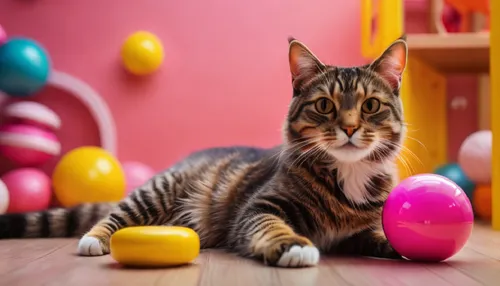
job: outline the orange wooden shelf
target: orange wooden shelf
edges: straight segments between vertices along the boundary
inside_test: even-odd
[[[407,39],[409,51],[409,56],[418,58],[441,72],[450,73],[489,73],[490,59],[490,46],[489,33],[451,33],[447,34],[408,34]]]

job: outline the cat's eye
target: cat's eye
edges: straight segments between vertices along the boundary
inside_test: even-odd
[[[364,113],[371,114],[375,113],[379,111],[381,105],[379,100],[375,98],[369,98],[364,102],[362,106],[362,110]]]
[[[319,113],[326,114],[331,113],[334,109],[334,103],[330,100],[326,98],[321,98],[317,100],[315,104],[316,109]]]

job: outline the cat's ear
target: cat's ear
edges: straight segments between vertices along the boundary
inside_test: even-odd
[[[289,38],[289,59],[290,71],[292,75],[293,80],[300,78],[302,79],[301,81],[312,77],[322,70],[325,66],[321,62],[305,45],[293,38]]]
[[[391,87],[394,91],[398,91],[400,89],[402,80],[402,76],[406,67],[407,61],[407,57],[408,49],[405,36],[402,36],[394,42],[383,52],[381,56],[371,63],[369,68],[377,73],[385,80],[389,83]]]

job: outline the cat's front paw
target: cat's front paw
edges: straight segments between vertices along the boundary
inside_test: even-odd
[[[99,256],[104,255],[109,253],[109,246],[98,238],[92,236],[86,235],[84,235],[79,241],[77,250],[79,255],[84,256]]]
[[[295,235],[289,237],[278,239],[269,243],[264,253],[264,260],[266,264],[281,267],[305,267],[314,266],[318,264],[320,256],[319,250],[305,237]]]

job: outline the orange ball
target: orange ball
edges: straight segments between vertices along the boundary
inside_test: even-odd
[[[491,185],[477,185],[473,193],[473,200],[472,204],[475,212],[478,217],[485,220],[491,220],[492,212],[492,200]]]

